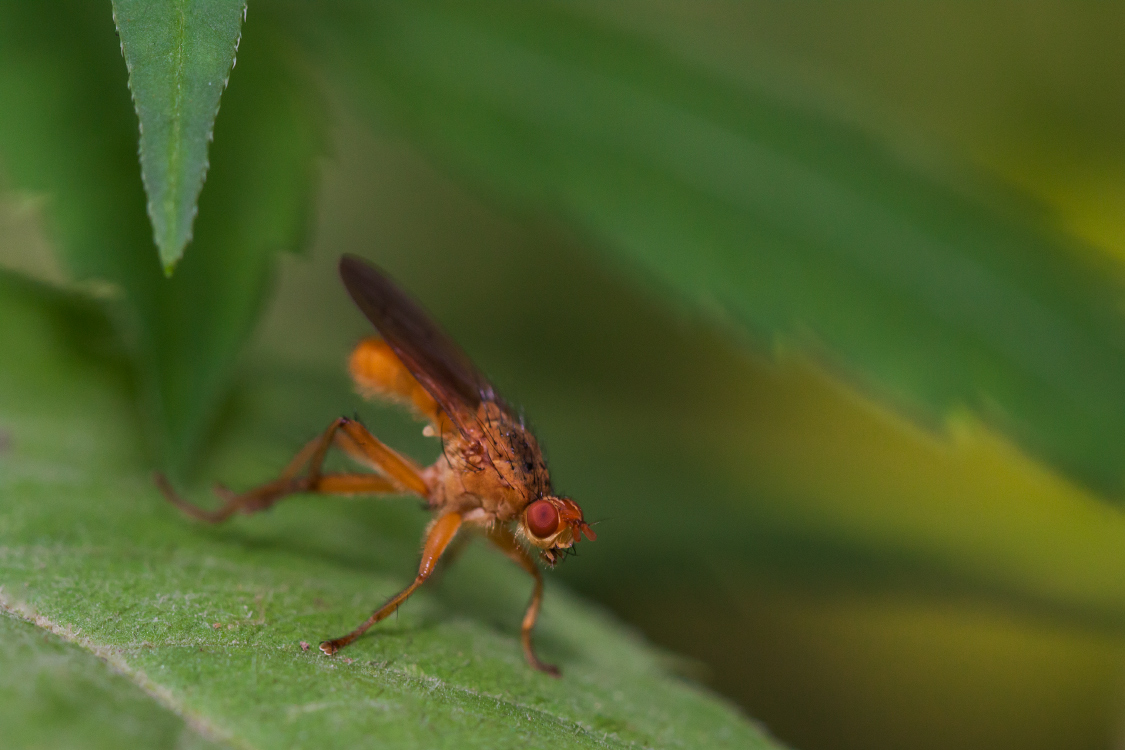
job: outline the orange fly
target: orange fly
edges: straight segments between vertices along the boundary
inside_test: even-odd
[[[349,634],[319,644],[329,656],[356,640],[369,628],[395,611],[431,574],[454,538],[470,529],[478,531],[534,578],[534,590],[520,630],[525,657],[533,668],[558,677],[559,669],[538,659],[530,638],[541,604],[544,582],[531,550],[550,568],[583,536],[596,539],[576,502],[553,493],[549,473],[536,439],[460,349],[384,272],[354,256],[343,256],[339,265],[341,279],[354,301],[382,336],[361,341],[350,357],[350,373],[363,396],[381,398],[405,405],[428,422],[424,434],[443,437],[443,456],[424,469],[378,440],[359,422],[341,416],[302,449],[276,479],[241,494],[217,487],[224,504],[212,512],[183,501],[160,475],[157,480],[168,499],[192,517],[217,524],[237,512],[248,514],[267,509],[287,495],[301,492],[346,495],[408,492],[423,497],[434,516],[424,535],[422,557],[416,578]],[[332,445],[376,473],[326,473],[321,470],[326,453]]]

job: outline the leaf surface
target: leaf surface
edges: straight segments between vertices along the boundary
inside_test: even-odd
[[[208,170],[208,149],[220,100],[235,61],[246,4],[245,0],[158,0],[113,0],[113,13],[129,75],[129,84],[140,125],[140,158],[149,216],[163,267],[170,274],[191,239],[197,201]]]
[[[116,750],[121,747],[158,749],[176,747],[186,750],[206,750],[217,747],[186,726],[184,720],[159,704],[128,679],[107,669],[106,664],[93,654],[0,609],[0,726],[4,727],[5,747],[12,749],[58,747],[94,750]]]
[[[267,513],[219,527],[198,527],[165,503],[153,487],[131,418],[127,368],[105,346],[113,337],[96,310],[0,274],[0,343],[17,364],[0,370],[0,428],[6,437],[0,467],[0,579],[10,609],[34,613],[113,657],[135,680],[147,680],[166,695],[169,706],[238,746],[348,748],[378,742],[396,747],[569,748],[601,747],[720,748],[776,747],[762,732],[724,702],[667,674],[667,659],[551,580],[537,638],[541,653],[563,666],[561,681],[533,671],[523,662],[518,629],[531,584],[526,574],[500,555],[476,546],[384,624],[332,660],[316,651],[316,642],[349,629],[413,576],[426,515],[412,501],[295,498]],[[329,414],[357,405],[343,383],[274,365],[259,372],[238,400],[216,471],[237,486],[246,484],[277,468]],[[396,443],[404,427],[417,440],[417,426],[368,411],[368,424]]]

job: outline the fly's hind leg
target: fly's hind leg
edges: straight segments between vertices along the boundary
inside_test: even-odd
[[[383,339],[373,337],[361,341],[354,350],[349,361],[349,371],[359,392],[366,397],[383,399],[403,405],[430,422],[430,434],[435,435],[449,433],[453,426],[432,395],[420,384],[390,347]]]
[[[505,526],[495,525],[488,532],[488,537],[502,552],[528,572],[533,578],[535,583],[531,600],[521,625],[521,642],[527,663],[535,669],[555,677],[560,677],[561,673],[558,667],[541,661],[536,654],[532,642],[532,632],[540,611],[543,593],[543,580],[541,572],[531,555],[519,542],[510,529]]]
[[[329,494],[344,494],[410,492],[427,497],[428,488],[417,466],[378,440],[357,421],[342,417],[333,422],[322,434],[305,445],[276,479],[242,493],[236,493],[219,485],[214,489],[224,503],[214,511],[197,507],[180,497],[162,474],[155,474],[155,482],[167,499],[187,514],[199,520],[216,523],[226,520],[236,512],[251,513],[266,509],[290,494],[306,492]],[[357,461],[379,470],[382,474],[326,474],[321,471],[328,449],[334,444]],[[299,474],[307,466],[306,474]]]
[[[353,631],[342,637],[321,643],[319,647],[326,655],[333,655],[340,649],[352,643],[371,627],[397,610],[399,606],[409,598],[417,588],[431,576],[437,565],[438,561],[455,537],[462,523],[462,516],[457,513],[448,513],[435,520],[427,531],[422,558],[416,578],[408,587],[394,596],[372,614],[370,618]]]

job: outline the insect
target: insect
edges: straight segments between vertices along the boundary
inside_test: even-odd
[[[379,441],[360,422],[342,416],[300,450],[278,478],[241,494],[216,486],[223,503],[216,511],[205,510],[183,500],[159,474],[156,481],[168,499],[192,517],[215,524],[239,512],[249,514],[266,509],[292,493],[318,493],[338,495],[412,493],[422,497],[434,517],[425,531],[421,561],[414,582],[390,599],[351,633],[319,644],[327,656],[352,643],[373,625],[393,613],[431,574],[453,540],[471,530],[481,534],[534,578],[534,590],[521,627],[521,644],[530,666],[557,677],[559,669],[538,659],[530,638],[542,604],[543,578],[532,551],[550,568],[585,535],[591,542],[596,538],[577,503],[553,493],[549,473],[536,439],[461,350],[387,274],[357,257],[344,255],[339,262],[340,277],[355,303],[382,336],[361,340],[350,357],[349,370],[360,394],[402,404],[427,421],[424,434],[442,438],[443,453],[433,465],[423,468]],[[328,473],[321,470],[327,452],[333,446],[374,472]]]

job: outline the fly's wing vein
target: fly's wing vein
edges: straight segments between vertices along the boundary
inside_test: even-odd
[[[482,400],[498,401],[491,385],[450,337],[442,331],[417,302],[404,292],[381,270],[355,256],[343,255],[339,265],[341,279],[356,304],[415,378],[434,398],[462,433],[467,433],[475,422]]]

